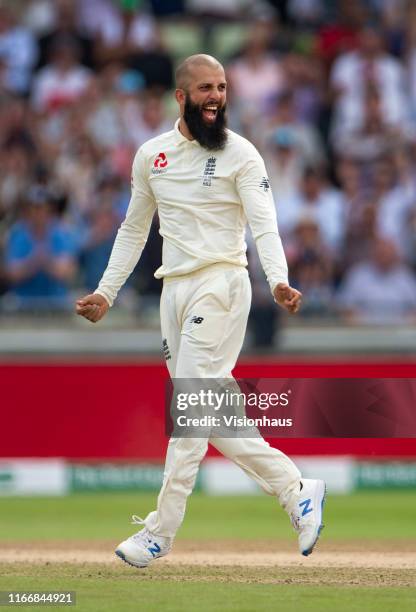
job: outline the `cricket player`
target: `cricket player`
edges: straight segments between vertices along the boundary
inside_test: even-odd
[[[77,313],[92,322],[98,322],[113,304],[118,292],[136,265],[146,242],[154,212],[158,210],[163,246],[162,265],[155,273],[156,278],[164,278],[161,302],[161,329],[165,356],[171,379],[230,379],[243,342],[250,307],[251,289],[247,269],[245,229],[248,220],[262,265],[276,303],[291,313],[297,313],[301,302],[301,293],[288,285],[287,265],[278,230],[274,204],[263,159],[252,144],[226,127],[226,80],[223,66],[212,56],[199,54],[187,58],[176,70],[176,95],[180,116],[172,130],[148,141],[138,151],[133,162],[131,199],[126,216],[118,232],[108,265],[96,291],[77,301]],[[122,542],[116,549],[117,556],[133,566],[146,567],[151,561],[168,553],[184,516],[187,499],[192,491],[200,464],[210,442],[224,455],[236,463],[269,494],[276,496],[297,531],[300,551],[305,556],[312,552],[321,531],[325,486],[322,480],[303,479],[295,464],[283,453],[271,447],[262,437],[204,438],[174,437],[169,442],[162,486],[155,509],[143,520],[133,514],[133,522],[144,525],[141,531]]]

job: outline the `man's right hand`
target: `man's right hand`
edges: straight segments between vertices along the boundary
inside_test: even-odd
[[[84,317],[90,321],[95,323],[102,319],[105,315],[109,309],[109,305],[106,299],[102,296],[98,294],[90,294],[76,301],[76,310],[77,314]]]

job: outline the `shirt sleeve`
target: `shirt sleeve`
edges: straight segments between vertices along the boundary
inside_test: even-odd
[[[254,239],[262,267],[265,273],[272,293],[279,282],[288,283],[288,271],[286,259],[278,229],[276,212],[272,193],[264,162],[255,149],[247,162],[242,164],[236,176],[236,184],[238,193]]]
[[[156,209],[156,203],[146,177],[145,159],[142,151],[139,149],[133,162],[132,177],[132,193],[125,219],[118,230],[108,265],[95,292],[103,296],[108,302],[112,306],[118,292],[133,270],[138,262],[148,237],[152,220]]]

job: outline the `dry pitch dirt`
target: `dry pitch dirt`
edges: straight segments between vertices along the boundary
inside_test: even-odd
[[[150,568],[143,570],[132,568],[122,562],[113,554],[115,542],[59,542],[3,543],[0,552],[0,564],[7,575],[34,575],[45,576],[56,571],[82,576],[102,577],[139,575],[143,580],[162,580],[226,581],[239,582],[334,585],[416,587],[416,541],[358,542],[324,541],[310,557],[304,558],[296,552],[296,542],[263,541],[247,542],[239,541],[198,542],[178,541],[170,555],[155,562]]]

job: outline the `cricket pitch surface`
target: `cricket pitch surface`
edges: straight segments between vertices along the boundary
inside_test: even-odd
[[[256,541],[244,542],[240,540],[216,541],[178,541],[169,556],[157,560],[147,569],[132,568],[113,555],[117,542],[109,541],[83,541],[14,542],[9,542],[0,550],[0,565],[18,568],[24,573],[26,568],[33,576],[38,570],[41,575],[48,566],[51,570],[55,565],[70,567],[79,572],[89,571],[130,575],[135,572],[142,580],[221,581],[273,584],[302,584],[412,587],[416,587],[416,551],[415,542],[395,541],[322,541],[310,557],[304,558],[287,541]]]

